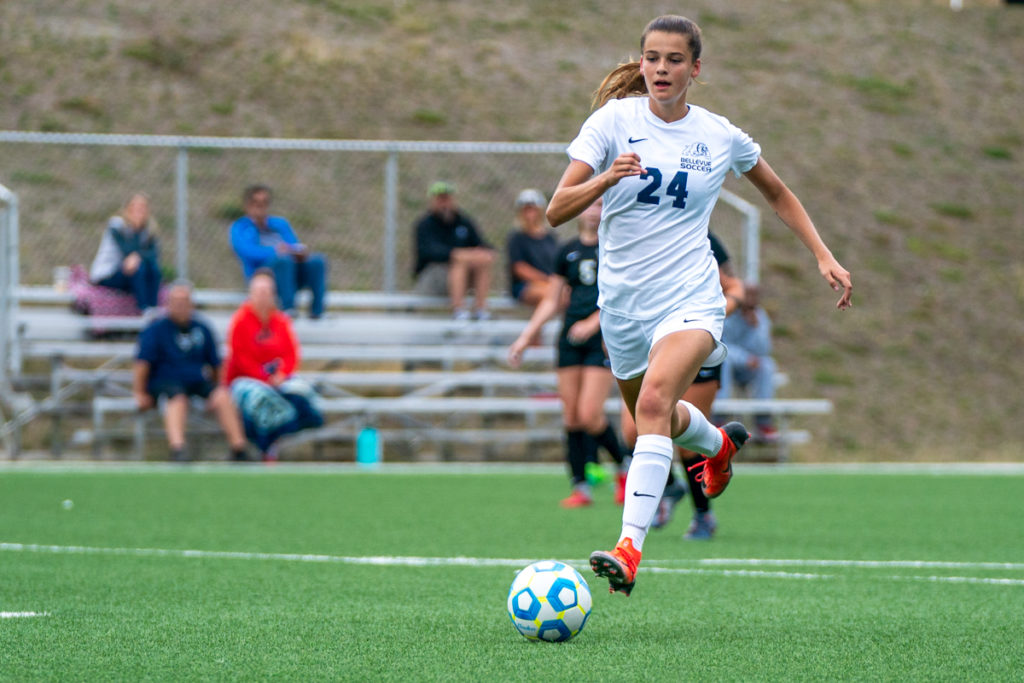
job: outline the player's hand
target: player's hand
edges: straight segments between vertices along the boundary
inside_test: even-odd
[[[528,343],[520,337],[509,346],[507,353],[507,360],[510,367],[515,368],[520,368],[522,361],[522,355]]]
[[[585,320],[580,320],[573,324],[568,330],[566,334],[568,341],[574,345],[581,345],[591,338],[599,330],[599,324],[593,324]]]
[[[624,153],[617,157],[610,168],[602,174],[605,178],[608,187],[614,186],[623,178],[633,176],[638,176],[646,172],[642,166],[640,157],[635,153]]]
[[[819,261],[819,271],[835,292],[842,290],[843,294],[837,304],[837,309],[844,310],[852,306],[852,283],[850,273],[837,262],[835,258],[830,255],[829,257]]]

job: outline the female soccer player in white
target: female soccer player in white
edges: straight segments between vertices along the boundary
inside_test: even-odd
[[[641,36],[641,62],[622,65],[607,76],[594,98],[598,106],[567,150],[571,160],[546,211],[550,224],[555,227],[575,217],[600,196],[604,198],[600,237],[599,301],[602,333],[623,398],[635,418],[639,436],[627,480],[622,532],[615,550],[591,554],[592,570],[609,580],[611,592],[631,593],[644,541],[667,478],[674,443],[707,456],[701,484],[709,499],[721,495],[731,476],[731,459],[749,436],[739,422],[716,428],[691,404],[679,400],[701,367],[720,364],[727,351],[720,341],[726,305],[708,238],[709,218],[728,170],[747,178],[816,258],[820,273],[835,291],[843,290],[837,308],[850,307],[852,288],[849,272],[840,265],[820,237],[803,206],[760,155],[760,146],[726,119],[687,102],[688,89],[701,70],[702,35],[698,25],[684,17],[668,15],[651,20]]]

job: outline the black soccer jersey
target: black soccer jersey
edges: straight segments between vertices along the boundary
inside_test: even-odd
[[[714,233],[709,232],[708,234],[712,250],[714,257],[719,266],[729,261],[729,256],[724,246]]]
[[[560,250],[555,263],[555,273],[565,278],[570,288],[570,297],[564,320],[567,326],[590,315],[597,310],[598,292],[597,280],[598,258],[598,245],[584,245],[577,236],[566,243]]]

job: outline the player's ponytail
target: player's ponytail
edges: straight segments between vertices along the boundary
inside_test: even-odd
[[[620,65],[606,76],[599,87],[594,93],[592,103],[594,109],[599,108],[612,99],[617,99],[637,95],[643,95],[647,93],[647,87],[641,71],[639,61],[632,61]]]
[[[641,63],[637,60],[620,65],[606,76],[594,94],[592,104],[595,109],[602,106],[612,99],[617,99],[637,95],[648,94],[646,83],[640,70]],[[642,54],[647,35],[652,32],[665,32],[687,36],[693,62],[700,58],[702,51],[702,32],[698,25],[688,18],[677,15],[662,15],[649,22],[642,33],[640,44]]]

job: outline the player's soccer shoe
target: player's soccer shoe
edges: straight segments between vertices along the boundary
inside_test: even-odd
[[[630,539],[625,537],[611,552],[599,551],[593,552],[590,557],[591,568],[597,576],[609,579],[609,593],[621,592],[629,596],[635,584],[637,568],[641,558],[641,552],[634,548]]]
[[[584,507],[591,505],[593,501],[591,497],[580,491],[574,491],[571,495],[567,497],[560,502],[561,507],[570,509]]]
[[[593,487],[598,487],[604,484],[609,478],[608,472],[599,463],[593,462],[587,462],[585,466],[585,477],[588,483]]]
[[[723,492],[729,483],[732,473],[731,461],[750,436],[745,427],[740,422],[730,422],[719,429],[723,436],[723,445],[714,458],[708,458],[688,469],[703,466],[703,471],[694,478],[700,483],[705,496],[709,498],[716,498]]]
[[[688,529],[684,536],[684,540],[711,540],[712,537],[717,527],[717,521],[714,515],[710,510],[706,512],[697,512],[694,516]]]
[[[651,524],[652,528],[658,529],[663,527],[669,523],[673,517],[676,505],[680,502],[685,495],[686,489],[677,482],[669,486],[666,486]]]
[[[617,505],[624,505],[625,498],[627,473],[621,471],[617,476],[616,488],[614,500]]]

